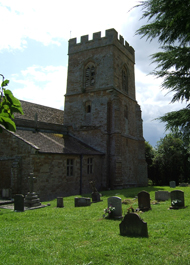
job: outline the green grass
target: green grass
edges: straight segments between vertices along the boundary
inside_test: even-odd
[[[149,238],[131,237],[124,237],[120,235],[119,226],[120,220],[111,220],[103,218],[104,210],[107,206],[107,198],[115,195],[127,200],[130,204],[126,205],[122,204],[123,212],[127,212],[127,208],[132,205],[136,209],[138,206],[138,202],[135,198],[140,190],[147,190],[150,194],[152,202],[155,198],[155,191],[160,190],[175,190],[168,187],[149,187],[145,188],[134,188],[122,190],[108,191],[103,192],[102,202],[94,203],[89,207],[74,208],[74,196],[64,198],[64,208],[56,208],[56,200],[49,202],[52,205],[41,209],[22,212],[16,212],[6,209],[0,209],[0,264],[6,265],[13,264],[57,265],[58,264],[75,265],[79,264],[84,265],[110,264],[114,265],[127,264],[143,265],[150,264],[190,264],[190,187],[179,187],[185,194],[185,202],[186,208],[178,210],[168,210],[172,201],[161,202],[160,204],[152,205],[152,210],[141,214],[141,216],[148,225]]]

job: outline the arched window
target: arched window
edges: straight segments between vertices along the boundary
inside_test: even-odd
[[[93,63],[89,63],[86,67],[85,70],[85,85],[86,89],[88,87],[94,86],[95,82],[95,67]]]
[[[122,90],[126,92],[127,94],[128,92],[128,72],[125,67],[122,71]]]
[[[91,113],[91,101],[87,101],[85,104],[85,109],[86,113]]]
[[[91,111],[91,105],[87,105],[86,110],[87,113],[90,113]]]
[[[124,108],[124,116],[127,120],[128,118],[128,107],[126,105]]]

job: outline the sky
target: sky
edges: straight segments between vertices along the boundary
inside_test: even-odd
[[[77,42],[80,42],[80,36],[88,35],[91,40],[93,32],[100,32],[103,38],[106,29],[114,28],[135,50],[136,65],[135,66],[136,98],[138,103],[141,107],[143,123],[143,134],[145,139],[155,148],[157,142],[166,135],[165,124],[155,119],[168,112],[182,108],[184,104],[180,103],[171,104],[172,94],[165,90],[161,89],[162,80],[156,78],[149,73],[156,67],[151,62],[150,55],[159,51],[159,44],[156,39],[151,42],[135,34],[136,30],[148,21],[141,20],[142,12],[141,8],[133,8],[140,1],[132,0],[119,0],[115,1],[101,0],[92,1],[82,0],[71,0],[67,1],[63,0],[34,0],[30,1],[22,0],[0,0],[0,18],[1,30],[0,53],[0,73],[4,75],[5,79],[9,79],[10,83],[8,87],[18,99],[27,101],[51,107],[64,110],[64,96],[66,91],[68,56],[68,39],[77,37]]]

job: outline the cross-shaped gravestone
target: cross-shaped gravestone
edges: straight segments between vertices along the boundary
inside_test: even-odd
[[[29,181],[29,192],[32,193],[33,193],[33,186],[35,177],[32,176],[35,174],[31,173],[30,172],[30,177],[28,177]]]

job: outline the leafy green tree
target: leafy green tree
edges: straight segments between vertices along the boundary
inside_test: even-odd
[[[4,88],[9,84],[9,80],[4,80],[4,76],[0,74],[3,78],[3,82],[1,83],[0,96],[0,124],[2,125],[8,130],[15,132],[16,130],[16,126],[13,120],[14,118],[14,113],[16,112],[22,114],[24,114],[23,113],[20,101],[16,98],[15,98],[10,90]],[[2,127],[0,127],[0,132],[2,132]]]
[[[153,161],[155,153],[154,149],[150,143],[146,141],[145,142],[145,157],[147,165],[148,177],[149,181],[150,179],[154,185],[154,176],[153,169],[154,171],[153,166]]]
[[[189,13],[190,7],[190,0],[147,0],[145,1],[140,1],[140,4],[136,6],[141,7],[143,13],[141,17],[147,19],[147,24],[138,29],[137,33],[143,37],[147,37],[150,41],[156,38],[160,44],[162,51],[152,55],[152,61],[157,63],[157,67],[152,74],[163,78],[162,88],[166,89],[170,92],[173,92],[173,96],[171,102],[173,103],[177,101],[186,101],[187,105],[186,108],[168,113],[158,119],[166,123],[166,129],[180,128],[185,133],[189,133],[190,129],[190,104],[187,103],[190,99],[190,17]]]
[[[175,133],[172,133],[168,134],[163,138],[158,141],[155,150],[155,155],[153,161],[153,166],[156,178],[155,181],[157,186],[158,185],[168,185],[169,181],[174,180],[175,180],[177,184],[180,181],[187,181],[189,177],[190,169],[190,164],[188,160],[189,155],[186,147],[183,140],[179,137],[177,137],[181,135],[173,134]]]

